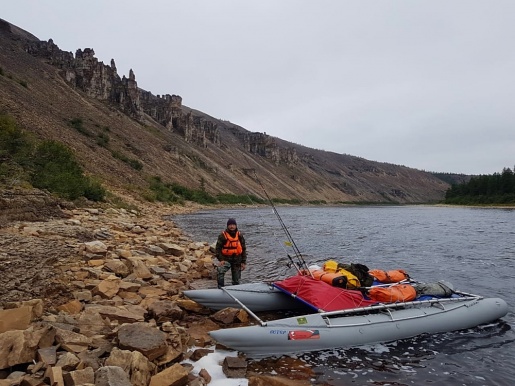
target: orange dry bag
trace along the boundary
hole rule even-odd
[[[396,283],[409,278],[409,275],[403,270],[392,270],[388,271],[380,270],[374,269],[376,270],[369,270],[369,274],[376,278],[376,279],[382,283]]]
[[[416,291],[414,287],[405,283],[400,285],[394,285],[390,287],[373,287],[368,291],[368,295],[371,299],[386,303],[397,302],[410,301],[416,299]]]
[[[337,272],[329,272],[322,270],[312,270],[311,272],[314,278],[325,282],[333,286],[342,288],[351,289],[355,289],[360,287],[360,283],[358,279],[351,273],[342,269]]]
[[[353,289],[360,288],[361,284],[357,276],[351,272],[341,267],[335,260],[330,260],[325,262],[323,266],[323,270],[327,273],[331,273],[336,275],[335,278],[337,277],[341,279],[338,280],[339,285],[332,284],[331,285],[349,289]],[[323,280],[327,282],[329,281]]]
[[[340,274],[332,272],[328,272],[321,270],[313,270],[311,272],[314,278],[325,282],[333,286],[343,288],[347,288],[347,278]]]

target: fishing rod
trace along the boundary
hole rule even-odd
[[[312,277],[312,274],[308,267],[308,266],[294,240],[285,224],[277,210],[273,202],[257,175],[257,174],[254,168],[255,179],[261,187],[277,218],[288,240],[288,244],[287,245],[292,247],[296,257],[299,263],[295,263],[289,253],[286,253],[290,261],[297,270],[299,274],[303,274],[301,268],[305,270],[305,272],[309,272]]]

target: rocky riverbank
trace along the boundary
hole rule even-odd
[[[214,344],[207,332],[228,325],[249,323],[248,316],[243,310],[227,309],[214,313],[183,297],[181,291],[194,287],[215,285],[213,259],[207,242],[190,240],[181,230],[162,216],[183,212],[194,208],[160,206],[140,203],[137,210],[109,208],[66,208],[43,195],[37,198],[48,210],[23,210],[23,204],[17,205],[23,220],[16,220],[16,211],[11,211],[10,219],[4,216],[0,230],[0,385],[192,385],[207,385],[212,378],[206,369],[194,374],[186,360],[195,361],[212,352]],[[227,377],[247,377],[249,385],[307,385],[312,374],[301,362],[289,358],[271,361],[250,362],[241,357],[225,359],[222,365]]]

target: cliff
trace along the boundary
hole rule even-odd
[[[120,77],[113,59],[108,65],[97,59],[92,48],[79,49],[74,53],[62,51],[52,40],[42,41],[27,32],[0,19],[0,69],[0,110],[15,117],[21,126],[38,137],[62,141],[74,150],[87,172],[98,177],[109,189],[144,194],[150,176],[159,176],[164,182],[175,182],[193,188],[203,187],[210,193],[252,194],[263,197],[262,184],[270,197],[310,201],[345,202],[383,202],[406,203],[432,202],[442,199],[448,184],[426,172],[407,167],[366,160],[360,157],[317,150],[289,142],[258,132],[251,132],[233,123],[213,118],[207,114],[185,106],[181,97],[173,94],[156,95],[139,87],[133,70]],[[141,164],[143,168],[135,169],[127,159]],[[69,123],[81,121],[80,131]]]

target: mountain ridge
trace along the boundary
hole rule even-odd
[[[4,75],[0,77],[0,110],[15,117],[22,128],[35,134],[38,138],[58,140],[72,148],[87,173],[98,177],[110,189],[121,190],[144,196],[148,189],[150,177],[156,176],[167,182],[175,182],[190,188],[201,188],[212,194],[251,194],[262,198],[264,188],[270,197],[334,203],[346,202],[409,203],[427,203],[441,200],[450,185],[430,173],[412,168],[364,159],[360,157],[314,149],[259,132],[251,132],[229,121],[221,120],[182,104],[182,98],[177,95],[157,95],[138,87],[134,73],[131,69],[128,77],[118,75],[114,60],[108,65],[98,60],[91,48],[79,49],[74,54],[60,50],[53,40],[44,41],[0,18],[0,46],[3,53],[0,62]]]

